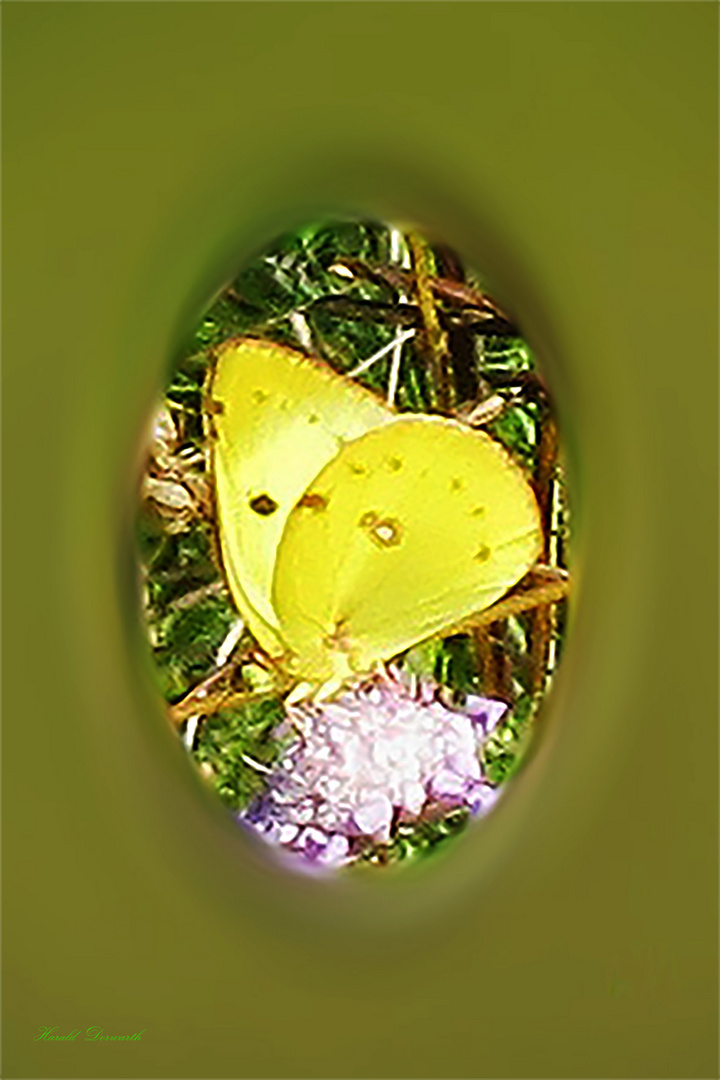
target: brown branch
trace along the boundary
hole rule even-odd
[[[432,288],[432,272],[431,253],[426,242],[415,232],[409,231],[406,237],[412,258],[414,275],[413,290],[422,314],[423,324],[423,331],[420,337],[421,350],[425,353],[432,376],[433,397],[440,409],[448,409],[451,404],[451,385],[447,335],[440,323]]]
[[[533,479],[533,485],[541,516],[543,539],[543,559],[547,560],[550,553],[550,535],[552,524],[553,499],[558,450],[558,433],[554,418],[547,412],[541,420],[540,437]],[[546,678],[551,641],[555,626],[553,610],[547,604],[540,604],[532,612],[529,630],[529,670],[531,691],[536,694],[543,690]]]
[[[332,294],[317,299],[307,306],[308,311],[318,307],[331,308],[334,314],[341,315],[345,318],[365,319],[372,318],[374,322],[396,324],[406,327],[422,327],[422,314],[418,305],[407,303],[392,304],[346,296],[345,294]]]
[[[482,689],[485,696],[510,702],[512,698],[512,670],[509,656],[505,647],[506,621],[502,619],[495,622],[473,628],[472,635],[474,639]]]
[[[457,304],[466,308],[472,308],[487,319],[496,320],[507,325],[507,332],[515,331],[514,323],[492,299],[480,290],[464,282],[445,276],[433,276],[430,280],[430,287],[438,299]],[[412,290],[413,282],[412,275],[400,270],[384,267],[370,267],[361,260],[348,257],[342,257],[336,260],[337,265],[345,266],[354,273],[369,280],[388,284],[395,288],[407,292]]]
[[[240,705],[269,696],[270,691],[266,690],[239,689],[234,683],[234,678],[239,666],[237,659],[229,661],[220,668],[213,672],[175,704],[168,706],[168,715],[172,723],[179,726],[192,716],[206,717],[214,714],[221,708],[233,705]]]
[[[236,690],[230,688],[210,693],[199,701],[194,690],[179,702],[168,708],[168,716],[172,723],[178,727],[192,716],[195,715],[202,719],[212,716],[221,709],[233,706],[241,706],[271,696],[271,691]]]
[[[545,539],[545,549],[542,556],[547,557],[547,545],[549,540],[551,525],[553,489],[558,453],[558,436],[557,427],[552,417],[547,415],[542,426],[537,455],[537,460],[532,483],[541,514],[543,535]]]
[[[220,596],[229,592],[224,581],[217,581],[212,583],[198,588],[172,601],[168,606],[168,610],[181,610],[192,606],[196,603],[209,597]]]
[[[236,667],[236,662],[228,661],[225,665],[213,672],[189,692],[179,701],[168,707],[168,716],[174,724],[180,725],[192,715],[197,714],[207,715],[209,711],[214,713],[220,706],[221,702],[235,692],[227,685]]]
[[[568,575],[558,573],[558,576],[541,582],[522,592],[513,593],[480,612],[465,619],[442,633],[446,635],[465,632],[487,626],[494,622],[508,618],[544,606],[554,604],[567,597],[570,592],[570,581]]]
[[[213,672],[184,696],[180,701],[168,706],[168,715],[172,723],[178,726],[194,715],[204,718],[213,715],[221,708],[238,705],[242,705],[271,696],[282,695],[288,688],[289,680],[282,677],[280,672],[275,669],[277,685],[270,689],[255,690],[236,686],[238,674],[241,664],[248,663],[267,669],[267,659],[251,646]]]

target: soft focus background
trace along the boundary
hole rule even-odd
[[[716,286],[717,10],[714,4],[86,4],[4,3],[4,326],[5,570],[4,849],[5,1075],[23,1077],[545,1077],[704,1077],[716,1074],[716,683],[717,297]],[[163,717],[138,624],[132,534],[141,442],[152,402],[203,310],[245,259],[284,229],[332,212],[418,221],[483,270],[531,340],[556,398],[566,442],[579,584],[564,663],[550,699],[538,752],[484,829],[468,831],[444,858],[397,876],[340,886],[289,876],[239,833],[202,786]],[[44,1025],[144,1035],[130,1044],[34,1042]]]

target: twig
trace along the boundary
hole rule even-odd
[[[432,256],[427,244],[418,234],[411,231],[407,233],[407,242],[411,253],[415,278],[414,290],[422,315],[424,330],[423,337],[424,351],[427,357],[432,375],[431,383],[439,409],[447,410],[451,404],[451,385],[447,335],[440,323],[431,284],[433,275]]]
[[[267,766],[257,761],[245,753],[241,753],[241,758],[247,765],[259,772],[266,774],[271,775],[273,770]]]
[[[175,725],[180,725],[191,716],[198,715],[201,719],[213,714],[223,707],[242,704],[268,697],[271,692],[267,690],[238,689],[231,683],[238,666],[238,661],[229,661],[213,672],[175,704],[168,706],[168,716]]]
[[[214,700],[217,695],[217,690],[221,685],[231,674],[235,665],[229,662],[213,672],[179,701],[168,707],[168,714],[173,724],[180,725],[194,713],[200,713],[207,714],[209,702]]]
[[[369,357],[347,373],[347,377],[355,377],[365,372],[379,360],[394,350],[401,346],[403,342],[413,337],[416,332],[413,328],[399,333],[392,341],[381,348]]]
[[[570,592],[570,581],[568,575],[558,576],[556,578],[542,582],[522,592],[511,594],[482,611],[463,620],[449,629],[443,631],[443,635],[460,633],[486,626],[494,622],[532,610],[542,605],[554,604],[568,596]]]
[[[470,412],[465,415],[460,411],[457,417],[470,427],[480,427],[490,422],[498,417],[503,411],[508,404],[507,400],[500,395],[494,394],[484,400],[478,404],[471,408]]]
[[[392,354],[387,393],[386,399],[388,406],[393,407],[398,387],[402,355],[402,341],[398,339]]]
[[[243,619],[237,618],[233,623],[220,646],[216,655],[216,667],[220,668],[228,661],[234,650],[240,640],[245,629],[245,623]]]
[[[480,290],[464,282],[444,276],[433,276],[429,284],[438,299],[459,304],[463,307],[474,309],[485,318],[505,324],[504,333],[515,333],[516,329],[512,321],[493,300]],[[336,265],[345,267],[357,275],[368,279],[386,283],[396,288],[407,290],[412,288],[412,276],[406,272],[385,267],[370,267],[361,260],[348,257],[342,257],[336,261]]]
[[[209,597],[222,595],[227,592],[227,587],[223,581],[217,581],[194,590],[172,601],[168,606],[168,610],[181,610],[193,606],[200,601]]]
[[[333,313],[351,319],[355,318],[366,319],[370,316],[377,323],[399,324],[409,327],[419,327],[423,324],[421,312],[417,304],[401,303],[387,303],[379,301],[348,297],[343,294],[332,294],[319,298],[307,306],[306,311],[318,306],[328,306],[333,309]]]
[[[533,485],[541,515],[544,548],[542,558],[547,559],[550,554],[550,542],[555,475],[558,451],[558,433],[553,417],[547,413],[540,419],[541,429]],[[531,617],[529,651],[529,666],[531,689],[533,693],[541,692],[544,688],[548,666],[549,644],[554,632],[554,616],[551,608],[545,604],[537,606]]]

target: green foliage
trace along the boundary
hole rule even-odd
[[[198,448],[202,445],[204,438],[202,415],[202,399],[203,385],[206,374],[209,353],[204,351],[185,357],[175,370],[166,393],[167,402],[178,407],[178,411],[182,421],[181,428],[182,442],[185,447],[194,446]]]
[[[167,700],[172,702],[179,699],[210,674],[215,665],[215,655],[237,616],[228,599],[221,597],[208,597],[190,606],[172,609],[160,620],[156,637],[155,657],[161,688]]]
[[[403,671],[422,679],[428,679],[451,690],[460,700],[465,694],[478,693],[480,687],[477,661],[470,637],[464,633],[443,638],[435,637],[422,642],[406,652],[400,660]]]
[[[404,654],[400,661],[403,669],[407,673],[422,678],[433,679],[443,651],[443,644],[440,638],[431,638],[413,647]]]
[[[235,708],[224,708],[205,720],[200,728],[192,756],[211,781],[216,792],[227,806],[236,811],[247,806],[251,800],[263,790],[265,773],[258,766],[270,767],[281,751],[281,745],[273,736],[273,731],[283,719],[283,708],[279,699],[270,698]]]
[[[452,635],[442,640],[442,647],[435,670],[435,678],[437,682],[448,687],[461,697],[469,693],[476,693],[479,687],[479,676],[476,657],[469,634]]]
[[[500,441],[523,463],[530,468],[534,467],[538,441],[538,405],[524,403],[507,407],[499,417],[488,425],[487,431]]]
[[[200,409],[202,386],[211,349],[231,336],[250,333],[298,348],[304,346],[291,317],[302,317],[312,340],[313,350],[344,374],[391,342],[399,328],[417,325],[417,314],[408,295],[377,272],[390,264],[390,229],[375,222],[340,221],[310,226],[284,236],[241,271],[208,312],[174,373],[167,395],[187,412],[187,437],[201,441]],[[478,377],[487,379],[491,388],[498,378],[509,379],[518,372],[535,371],[535,360],[529,345],[515,334],[482,336],[478,331],[474,363]],[[535,403],[515,399],[507,392],[509,405],[490,430],[522,462],[532,467],[537,443],[538,408]],[[426,361],[414,340],[405,343],[396,400],[399,411],[428,411],[431,395]],[[357,378],[360,383],[377,392],[385,393],[391,361],[389,355]],[[366,268],[367,274],[358,271],[352,279],[339,275],[336,267],[344,257]]]
[[[149,600],[155,612],[160,615],[174,602],[203,587],[220,581],[220,573],[213,559],[213,549],[207,524],[199,522],[186,533],[169,534],[162,529],[162,521],[149,505],[141,511],[138,523],[138,539],[148,577]]]
[[[482,758],[485,773],[490,781],[496,785],[500,785],[516,772],[520,765],[527,749],[531,731],[531,720],[539,701],[534,701],[532,696],[523,692],[518,698],[510,715],[487,739],[483,747]]]
[[[483,342],[483,354],[482,367],[487,374],[515,374],[522,372],[535,370],[536,364],[533,352],[527,342],[522,338],[512,335],[498,337],[493,335],[484,337]]]
[[[450,839],[464,830],[470,819],[469,813],[464,807],[434,815],[429,815],[416,821],[405,823],[398,823],[391,841],[385,845],[369,845],[361,856],[361,862],[379,866],[385,866],[420,857],[426,857],[436,851]]]

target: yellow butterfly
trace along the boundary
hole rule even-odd
[[[540,516],[535,497],[522,470],[497,441],[458,422],[435,416],[397,413],[351,380],[285,346],[248,338],[231,340],[218,349],[208,405],[211,415],[212,457],[222,555],[233,600],[260,645],[295,681],[294,699],[307,695],[325,698],[408,648],[495,602],[529,570],[540,554],[542,543]]]

